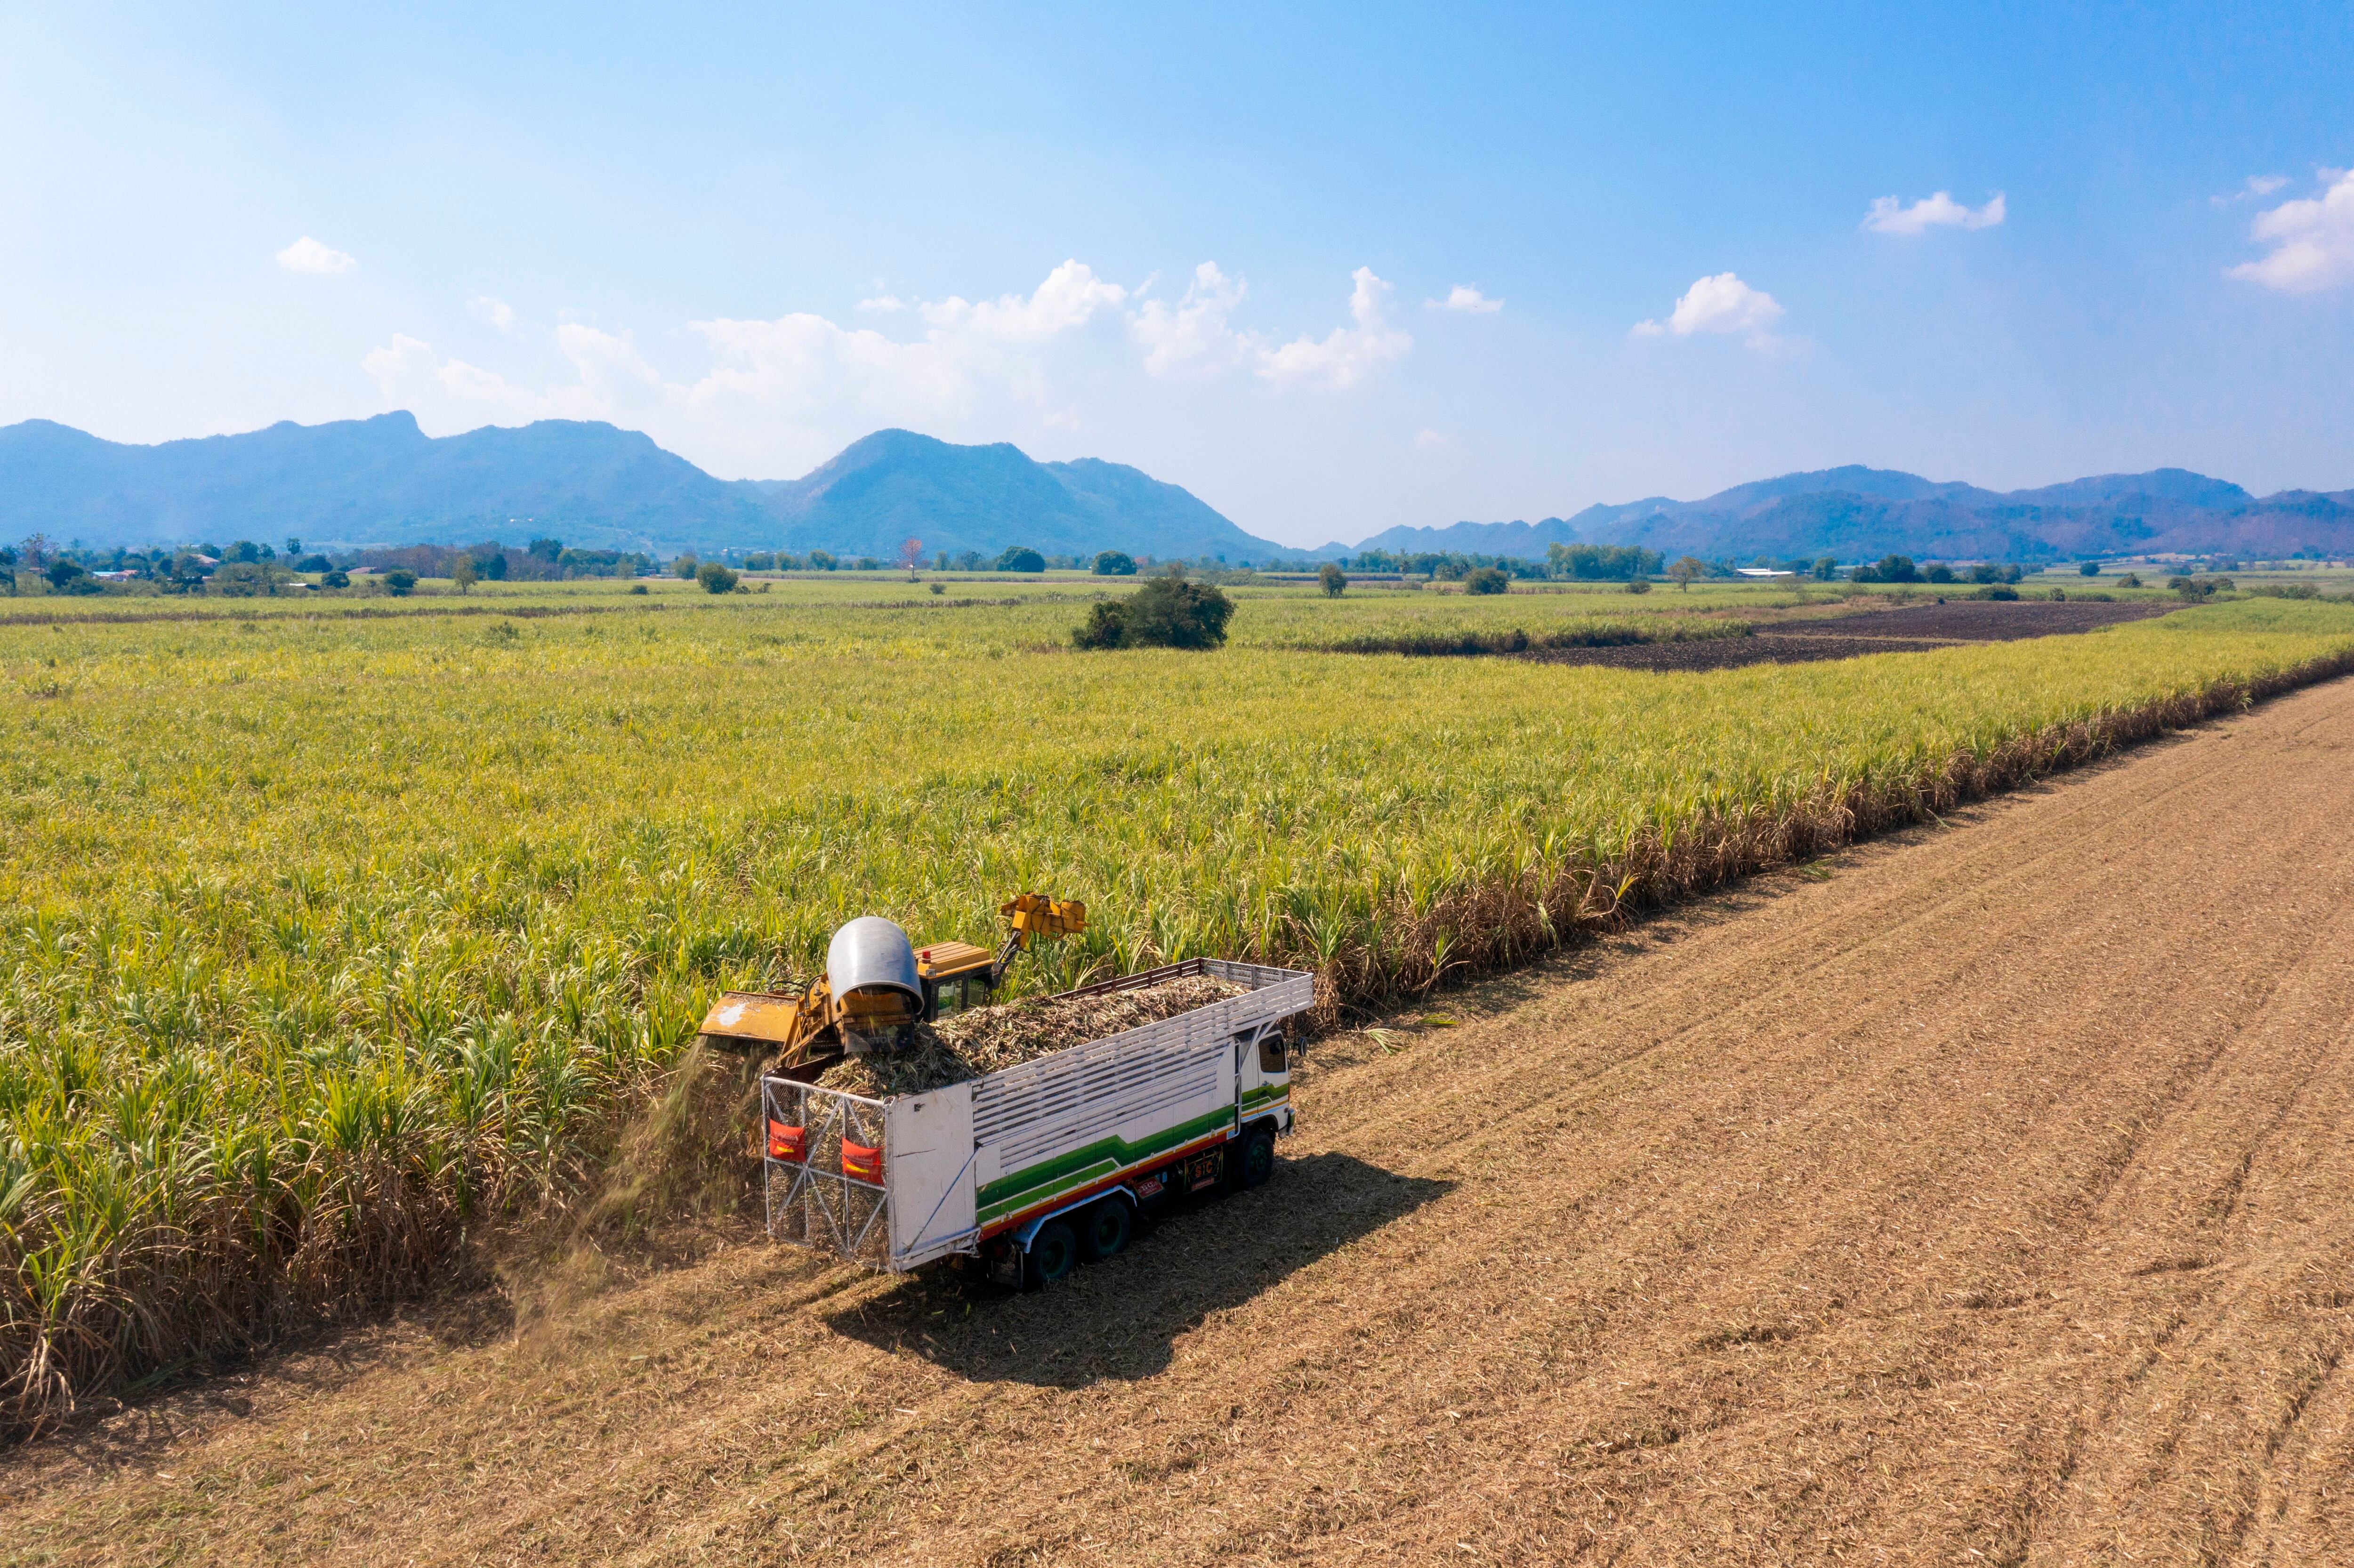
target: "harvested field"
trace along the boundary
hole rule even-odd
[[[917,1030],[917,1045],[910,1051],[846,1058],[815,1080],[820,1086],[877,1098],[925,1092],[1159,1021],[1243,993],[1244,987],[1205,976],[1193,976],[1122,991],[1027,998],[969,1010]]]
[[[1988,601],[1951,600],[1816,618],[1805,617],[1759,622],[1751,636],[1710,641],[1664,641],[1626,646],[1552,648],[1522,655],[1537,662],[1659,671],[1701,671],[1765,663],[1793,663],[1850,658],[1872,653],[1928,652],[1957,643],[1999,642],[2089,631],[2165,614],[2179,607],[2166,602]]]
[[[1303,1130],[1271,1186],[1183,1217],[1060,1290],[1025,1298],[832,1270],[758,1243],[631,1277],[516,1334],[474,1298],[171,1396],[0,1460],[5,1552],[19,1562],[862,1561],[894,1563],[2317,1563],[2354,1559],[2354,682],[2340,681],[1924,829],[1740,889],[1586,950],[1447,998],[1448,1029],[1406,1018],[1320,1044],[1299,1086]]]

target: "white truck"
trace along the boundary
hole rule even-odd
[[[775,1237],[899,1273],[957,1253],[978,1257],[1001,1282],[1034,1289],[1065,1277],[1081,1260],[1108,1256],[1127,1245],[1139,1213],[1191,1192],[1258,1185],[1274,1172],[1274,1140],[1293,1127],[1283,1022],[1313,1005],[1310,973],[1197,958],[1065,993],[1076,997],[1206,975],[1250,988],[1243,994],[929,1092],[877,1099],[819,1087],[781,1071],[761,1079],[768,1228]]]

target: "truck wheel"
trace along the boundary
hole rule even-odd
[[[1024,1280],[1027,1288],[1037,1289],[1062,1279],[1071,1273],[1078,1259],[1078,1240],[1071,1226],[1060,1219],[1044,1224],[1034,1237],[1025,1259]]]
[[[1275,1140],[1272,1128],[1262,1122],[1246,1132],[1242,1139],[1236,1161],[1235,1184],[1238,1190],[1261,1186],[1272,1178],[1275,1163]]]
[[[1131,1217],[1128,1203],[1116,1197],[1098,1202],[1080,1217],[1079,1235],[1083,1255],[1090,1261],[1097,1261],[1113,1256],[1124,1249],[1131,1234]]]

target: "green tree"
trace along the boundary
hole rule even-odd
[[[417,574],[409,569],[398,567],[385,573],[382,579],[387,591],[394,597],[408,597],[414,591],[418,581]]]
[[[1217,587],[1186,582],[1180,567],[1173,566],[1163,575],[1155,577],[1125,599],[1108,600],[1092,606],[1087,620],[1073,633],[1073,646],[1087,650],[1152,647],[1205,650],[1224,646],[1235,605]]]
[[[452,580],[461,595],[469,593],[479,579],[479,573],[472,558],[461,556],[451,567]]]
[[[1044,558],[1037,550],[1025,546],[1012,546],[1003,551],[997,558],[991,569],[1001,572],[1031,573],[1043,573],[1045,569]]]
[[[695,580],[700,565],[694,554],[686,554],[676,557],[673,562],[672,570],[674,577],[681,580],[691,581]]]
[[[1651,590],[1652,585],[1647,577],[1638,576],[1629,579],[1627,585],[1627,592],[1637,595],[1647,594]]]
[[[1093,560],[1091,569],[1095,576],[1134,576],[1137,570],[1137,564],[1133,557],[1125,552],[1110,550],[1097,553]]]
[[[2097,577],[2102,570],[2099,562],[2095,560],[2088,560],[2080,564],[2078,570],[2081,576],[2088,577]]]
[[[1691,583],[1705,574],[1705,565],[1693,556],[1687,555],[1680,557],[1668,567],[1666,575],[1679,586],[1681,591],[1688,592]]]
[[[1337,564],[1328,561],[1320,567],[1317,574],[1319,585],[1322,592],[1328,597],[1338,598],[1345,593],[1348,584],[1347,577]]]
[[[695,574],[695,579],[709,594],[717,595],[732,592],[738,584],[738,575],[718,562],[706,562],[700,565]]]
[[[1836,558],[1827,556],[1817,559],[1811,571],[1814,580],[1824,582],[1836,580],[1838,567]]]
[[[830,553],[822,550],[811,550],[808,558],[811,569],[831,571],[838,569],[838,559]]]
[[[1475,595],[1495,595],[1506,593],[1509,586],[1509,577],[1501,569],[1491,567],[1481,567],[1472,570],[1464,578],[1466,592]]]

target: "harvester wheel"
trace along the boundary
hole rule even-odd
[[[1275,1137],[1271,1127],[1263,1123],[1246,1132],[1238,1154],[1236,1186],[1242,1190],[1264,1185],[1273,1176],[1275,1162]]]
[[[1124,1249],[1131,1234],[1131,1217],[1129,1204],[1115,1197],[1097,1202],[1080,1217],[1080,1239],[1084,1255],[1090,1261],[1097,1261],[1113,1256]]]
[[[1054,1219],[1041,1227],[1032,1241],[1025,1261],[1024,1280],[1027,1287],[1036,1290],[1069,1276],[1079,1257],[1079,1242],[1069,1223]]]

